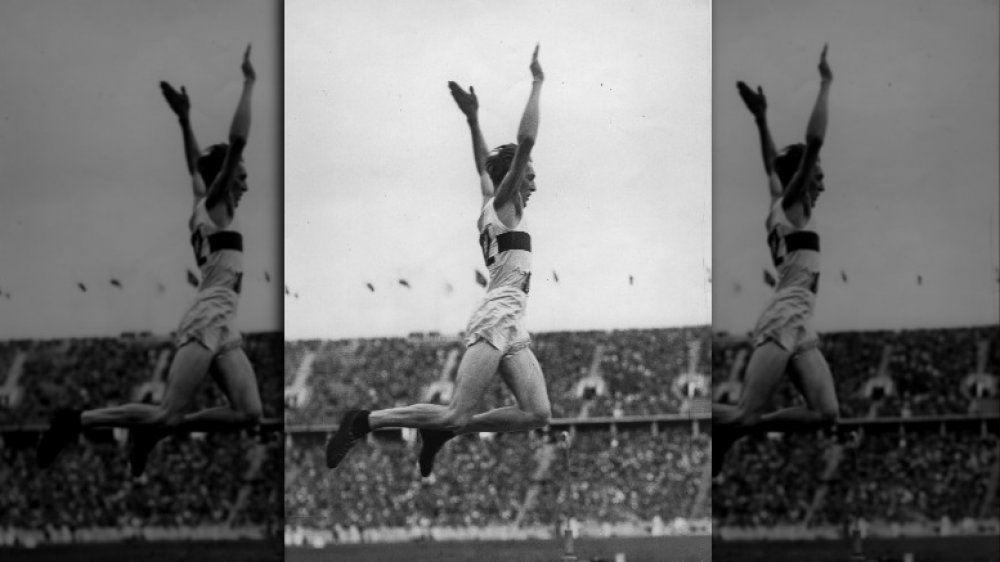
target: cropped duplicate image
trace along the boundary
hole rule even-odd
[[[0,560],[273,560],[282,558],[281,315],[282,294],[281,233],[281,5],[272,1],[151,2],[91,0],[79,2],[4,1],[0,7],[0,171],[0,388]]]
[[[710,4],[702,1],[607,3],[326,2],[300,0],[285,5],[285,273],[285,539],[287,560],[710,560],[709,388],[711,291],[710,108]]]
[[[712,515],[714,560],[890,560],[894,561],[999,560],[997,371],[1000,364],[998,237],[1000,198],[998,167],[998,3],[994,1],[924,2],[896,1],[832,3],[764,1],[713,3],[713,457]]]

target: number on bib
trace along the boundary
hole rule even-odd
[[[767,238],[768,245],[771,255],[773,264],[777,267],[780,266],[783,261],[783,249],[782,238],[777,229],[772,229]]]
[[[487,229],[481,233],[479,241],[483,254],[484,260],[487,266],[492,265],[495,259],[495,254],[491,254],[491,251],[494,247],[494,240]]]
[[[205,240],[200,230],[196,229],[191,236],[191,243],[195,254],[196,262],[199,267],[203,265],[207,261],[207,257],[204,252]]]

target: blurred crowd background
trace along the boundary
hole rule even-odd
[[[108,430],[88,432],[64,451],[53,466],[42,472],[35,465],[35,445],[52,412],[60,408],[91,408],[136,401],[157,401],[163,391],[164,377],[174,351],[169,339],[136,337],[0,342],[0,506],[0,528],[75,530],[87,528],[191,528],[203,526],[255,527],[274,534],[281,526],[282,439],[280,433],[254,432],[180,435],[163,440],[151,455],[145,475],[138,479],[130,477],[125,431]],[[245,349],[255,369],[263,403],[264,417],[280,420],[282,407],[280,355],[282,351],[281,333],[264,333],[245,336]],[[207,377],[193,407],[207,407],[226,403],[219,391]]]

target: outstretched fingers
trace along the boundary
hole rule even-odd
[[[251,44],[248,44],[244,53],[241,69],[246,81],[254,81],[256,77],[255,71],[250,59],[251,51]]]
[[[530,68],[533,77],[536,81],[544,79],[544,74],[540,65],[538,58],[540,43],[536,43],[536,46],[533,52]]]
[[[759,86],[756,92],[744,82],[738,80],[737,85],[738,92],[742,100],[748,109],[755,115],[761,115],[766,109],[766,100],[761,86]]]
[[[182,85],[180,93],[175,89],[166,81],[162,81],[159,83],[162,94],[173,112],[179,116],[183,116],[189,111],[190,104],[186,90]]]
[[[822,79],[828,82],[832,80],[832,72],[830,68],[829,64],[827,60],[827,55],[828,45],[824,44],[821,54],[819,66],[819,71]]]
[[[471,86],[469,92],[464,91],[458,84],[453,81],[449,81],[448,85],[452,96],[458,106],[463,113],[470,117],[474,115],[478,109],[478,102],[474,90]]]

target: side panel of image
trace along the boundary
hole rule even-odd
[[[947,4],[890,0],[832,5],[820,2],[723,1],[713,4],[713,91],[715,288],[713,298],[713,560],[1000,560],[996,534],[1000,530],[997,375],[1000,362],[998,235],[1000,122],[998,118],[998,2],[961,1]]]
[[[0,387],[0,557],[4,560],[282,560],[281,307],[281,7],[274,1],[151,2],[96,0],[83,2],[5,2],[0,11],[0,66],[5,76],[1,94],[0,168],[5,178],[0,213]]]

